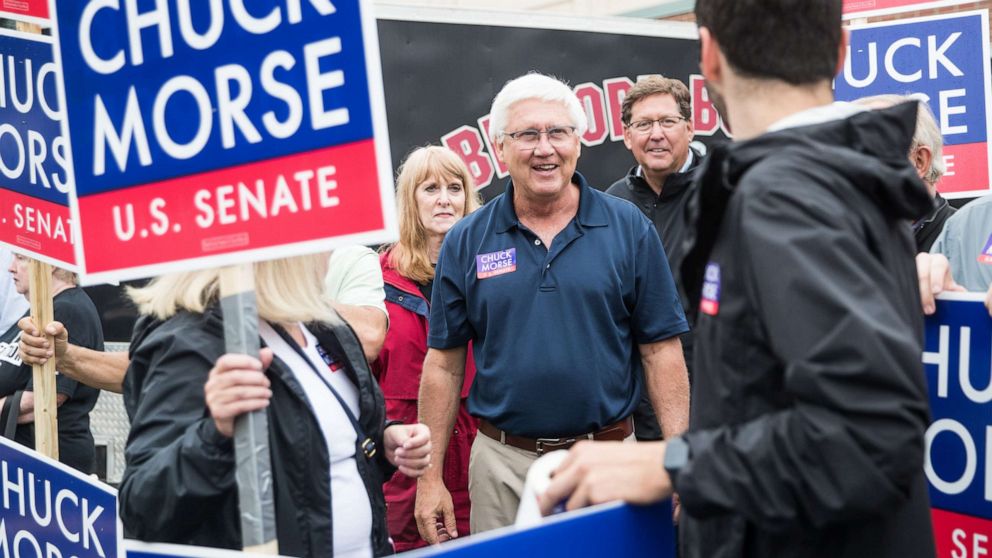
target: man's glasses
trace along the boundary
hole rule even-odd
[[[546,130],[528,129],[512,132],[504,132],[503,135],[511,138],[519,149],[526,150],[536,148],[540,142],[541,135],[546,135],[550,144],[557,147],[563,146],[567,144],[575,134],[576,127],[572,126],[557,126]]]
[[[660,124],[661,128],[665,130],[670,130],[675,128],[680,123],[686,119],[681,116],[668,116],[654,120],[641,120],[633,122],[628,125],[628,128],[639,134],[651,133],[655,123]]]

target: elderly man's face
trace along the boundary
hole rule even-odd
[[[624,129],[624,143],[645,172],[664,177],[680,171],[688,156],[689,145],[694,136],[692,123],[681,116],[677,102],[670,94],[655,94],[639,100],[631,108],[631,125]],[[653,122],[648,130],[637,130],[635,126],[640,122]],[[675,125],[664,126],[673,122]]]
[[[11,260],[11,263],[8,269],[12,276],[16,291],[21,295],[28,296],[30,284],[29,267],[29,259],[24,256],[15,254]]]
[[[522,195],[533,198],[554,198],[561,194],[570,183],[580,154],[580,141],[566,107],[562,103],[537,99],[526,99],[514,103],[509,109],[505,134],[496,144],[497,157],[507,166],[515,188]],[[529,130],[541,132],[536,143],[529,142],[523,137],[516,139],[507,134]]]

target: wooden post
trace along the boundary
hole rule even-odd
[[[59,456],[56,394],[55,359],[50,359],[43,365],[33,365],[35,449],[40,453],[57,460]],[[30,263],[30,289],[29,296],[31,308],[31,316],[40,329],[54,320],[53,303],[51,292],[52,265],[32,259]],[[54,345],[54,339],[48,335],[49,344]]]
[[[236,478],[238,485],[243,549],[247,552],[266,554],[278,554],[276,534],[272,476],[266,410],[260,410],[239,416],[235,421],[234,438],[236,465]],[[220,292],[227,352],[259,356],[258,316],[254,287],[253,269],[251,263],[222,268],[220,276]]]

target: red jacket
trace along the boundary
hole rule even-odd
[[[384,345],[372,369],[381,386],[386,402],[387,417],[391,420],[400,420],[406,423],[416,423],[418,412],[417,402],[423,363],[427,348],[429,301],[422,296],[417,284],[402,275],[388,263],[388,252],[379,257],[385,285],[386,305],[389,316],[389,328]],[[465,401],[475,375],[475,367],[470,346],[467,358],[465,376],[458,413],[445,458],[443,479],[453,501],[459,534],[468,535],[470,504],[468,493],[468,470],[470,451],[477,429],[477,420],[468,414]],[[401,552],[426,545],[419,536],[414,515],[416,481],[397,472],[384,486],[389,531],[397,551]]]

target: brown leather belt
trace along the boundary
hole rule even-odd
[[[607,426],[597,432],[566,438],[528,438],[509,434],[499,429],[485,419],[480,419],[479,432],[505,445],[509,445],[523,450],[533,452],[539,455],[552,451],[569,448],[577,442],[584,439],[604,441],[622,441],[632,435],[634,431],[633,421],[631,416],[616,423]]]

